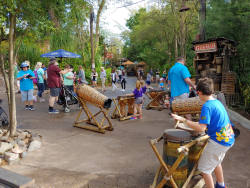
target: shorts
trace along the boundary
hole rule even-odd
[[[21,95],[22,101],[32,101],[33,99],[33,89],[31,89],[27,91],[21,91]]]
[[[143,100],[144,98],[145,100],[145,96],[146,96],[144,92],[142,95]]]
[[[51,97],[58,97],[59,96],[60,88],[52,87],[54,88],[50,88],[50,93]]]
[[[142,104],[143,102],[143,97],[139,97],[135,99],[135,104]]]
[[[92,79],[92,81],[98,81],[96,79]]]
[[[159,79],[159,75],[156,75],[156,79]]]
[[[149,85],[151,84],[151,81],[146,81],[146,84]]]
[[[222,162],[224,158],[226,153],[232,146],[224,146],[210,139],[209,139],[208,143],[202,154],[198,164],[198,169],[202,172],[206,174],[212,174],[212,173],[216,167],[218,167]]]
[[[174,100],[178,100],[185,99],[189,98],[189,93],[182,93],[184,94],[174,97]]]

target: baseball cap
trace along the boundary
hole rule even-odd
[[[30,66],[26,63],[24,61],[21,65],[21,68],[25,67],[29,67]]]
[[[58,60],[54,57],[52,57],[51,56],[50,61],[56,61]]]

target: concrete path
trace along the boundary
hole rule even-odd
[[[44,95],[46,102],[34,104],[35,111],[25,111],[23,102],[21,102],[20,94],[16,94],[17,106],[17,115],[18,125],[22,129],[28,129],[43,135],[43,146],[38,150],[31,153],[17,164],[10,166],[3,167],[36,180],[36,187],[63,187],[67,188],[71,187],[76,188],[80,187],[87,188],[148,188],[152,182],[156,171],[159,166],[159,162],[149,144],[149,141],[162,135],[165,129],[174,128],[174,122],[168,113],[171,111],[165,109],[162,111],[143,109],[143,119],[139,120],[129,120],[121,122],[116,119],[111,120],[114,126],[114,131],[107,131],[106,134],[102,134],[78,128],[72,126],[79,112],[76,108],[76,105],[71,106],[71,111],[69,114],[62,111],[58,114],[48,114],[48,96]],[[237,123],[235,125],[241,130],[241,134],[233,147],[227,154],[223,163],[225,179],[228,188],[250,188],[250,141],[249,143],[250,132]],[[124,94],[119,84],[119,90],[112,92],[110,88],[104,94],[112,98]],[[135,86],[136,78],[128,78],[128,87],[125,93],[131,93]],[[162,153],[163,141],[157,144],[160,153]],[[109,113],[109,118],[114,111],[114,103]],[[93,113],[99,109],[89,106]],[[4,94],[0,94],[0,98],[4,99],[7,103],[6,98]],[[56,105],[55,109],[61,109],[61,106]],[[201,177],[196,177],[193,182],[197,181]],[[157,88],[157,84],[153,84],[153,88]],[[82,120],[87,116],[81,115]],[[98,117],[99,121],[102,117]]]

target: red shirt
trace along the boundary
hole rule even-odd
[[[59,66],[54,65],[50,65],[47,69],[47,74],[48,78],[47,79],[47,83],[49,88],[55,88],[53,87],[59,88],[61,87],[61,83],[60,76],[59,72],[62,70],[57,67]]]

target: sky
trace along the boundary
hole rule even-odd
[[[131,14],[130,10],[138,10],[141,8],[145,8],[149,5],[152,4],[152,0],[132,0],[133,5],[130,6],[124,5],[128,7],[124,7],[123,8],[124,4],[120,4],[112,5],[108,6],[108,7],[102,15],[102,22],[103,20],[106,24],[103,26],[105,30],[108,30],[112,32],[113,33],[119,34],[123,31],[116,26],[119,25],[115,22],[117,22],[124,28],[128,29],[125,24],[126,24],[126,20],[129,19],[129,18]],[[118,7],[123,7],[121,8],[116,8]]]

